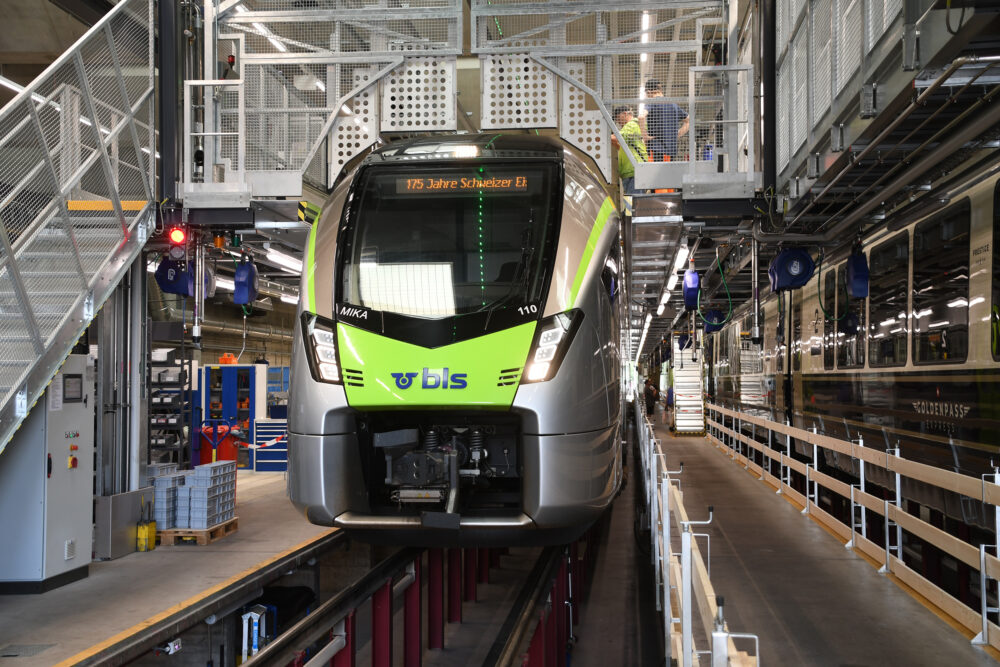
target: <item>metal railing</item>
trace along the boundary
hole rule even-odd
[[[817,427],[807,430],[713,404],[708,404],[708,439],[736,461],[803,507],[802,514],[808,514],[845,540],[845,548],[860,551],[879,565],[879,573],[891,574],[926,598],[976,635],[972,643],[1000,648],[1000,626],[989,620],[989,615],[998,611],[992,604],[1000,597],[1000,558],[988,551],[998,552],[999,543],[972,545],[907,512],[903,505],[902,487],[904,478],[935,487],[993,506],[995,535],[1000,539],[1000,471],[977,478],[903,458],[898,448],[882,450],[865,446],[863,438],[846,441],[823,434]],[[937,548],[978,573],[980,598],[978,613],[909,567],[903,557],[903,535],[904,531]],[[858,484],[849,484],[819,470],[819,460],[828,453],[849,458],[857,472]],[[820,488],[839,496],[849,503],[849,526],[819,506]],[[882,469],[895,499],[888,500],[869,493],[866,484],[873,476],[870,468]],[[811,459],[808,463],[792,457],[793,440],[811,446]],[[882,545],[870,538],[869,511],[881,519]],[[803,477],[805,494],[793,488],[793,472]],[[751,426],[751,436],[744,433],[744,425]],[[772,471],[776,464],[777,476]]]
[[[752,119],[751,67],[700,68],[707,43],[718,43],[726,35],[724,3],[718,0],[650,1],[639,7],[610,2],[567,3],[555,0],[531,3],[473,0],[465,23],[462,3],[452,0],[427,0],[395,8],[369,0],[348,8],[303,9],[294,3],[277,0],[254,2],[200,0],[206,28],[205,52],[214,54],[201,78],[216,81],[215,57],[231,56],[243,101],[238,106],[235,91],[206,95],[184,105],[195,113],[185,138],[187,166],[195,153],[204,159],[204,173],[186,176],[181,188],[197,206],[213,205],[212,191],[229,196],[234,188],[250,198],[300,194],[303,181],[330,188],[344,167],[378,141],[380,133],[558,128],[561,136],[591,156],[608,181],[617,152],[609,138],[620,134],[611,113],[623,105],[640,114],[655,105],[669,105],[669,116],[690,113],[695,147],[678,147],[666,136],[677,132],[676,121],[651,121],[650,134],[663,136],[675,163],[642,163],[636,169],[636,187],[680,186],[681,178],[703,184],[690,190],[710,197],[736,187],[741,198],[754,185]],[[458,95],[457,68],[466,30],[470,52],[480,57],[480,119],[469,118]],[[661,83],[662,97],[653,102],[644,89],[646,81]],[[211,170],[224,163],[232,166],[219,181]],[[723,175],[707,168],[725,154]],[[698,68],[698,81],[693,85],[688,72]],[[245,163],[245,174],[234,168],[238,161]],[[709,145],[713,158],[704,160]]]
[[[687,667],[699,664],[699,656],[710,654],[712,667],[721,667],[731,664],[759,664],[759,642],[756,635],[730,632],[724,620],[722,598],[716,596],[710,580],[708,560],[703,559],[695,538],[709,536],[694,531],[695,527],[711,524],[713,508],[709,507],[709,518],[704,521],[691,520],[683,506],[680,476],[684,464],[679,464],[678,470],[669,470],[665,451],[638,401],[635,414],[642,472],[646,525],[650,532],[650,552],[654,570],[657,609],[663,616],[665,645],[670,656],[677,664]],[[737,649],[734,639],[754,639],[755,647],[753,657]],[[695,639],[704,639],[710,646],[699,650]],[[674,552],[674,537],[679,533],[680,551]],[[697,620],[694,615],[695,605],[698,611]]]
[[[0,396],[0,452],[39,397],[65,357],[141,249],[154,211],[155,144],[153,87],[153,0],[124,0],[0,111]]]

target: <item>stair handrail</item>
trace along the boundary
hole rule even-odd
[[[154,42],[154,0],[124,0],[113,8],[0,110],[0,379],[0,453],[60,367],[63,360],[141,251],[155,213]]]

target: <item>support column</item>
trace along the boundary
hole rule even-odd
[[[448,551],[448,622],[455,623],[462,623],[462,558],[461,549],[451,547]]]
[[[392,667],[392,582],[388,581],[372,595],[372,636],[371,645],[372,667]]]
[[[490,560],[491,549],[485,548],[478,548],[478,583],[489,584],[489,570],[491,565]]]
[[[428,649],[444,649],[444,558],[443,549],[428,549]]]
[[[422,583],[421,579],[422,555],[416,558],[413,564],[413,581],[406,590],[404,594],[404,638],[403,647],[405,667],[422,667],[422,653],[421,628],[422,624],[421,609],[421,595]]]
[[[464,553],[465,583],[463,600],[467,602],[477,602],[477,571],[478,549],[474,548],[465,548]]]

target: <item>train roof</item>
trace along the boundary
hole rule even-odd
[[[389,161],[438,160],[463,159],[480,157],[491,158],[563,159],[564,147],[559,139],[545,136],[517,134],[481,133],[476,134],[442,135],[420,137],[393,142],[375,151],[365,159],[364,164],[380,163]]]

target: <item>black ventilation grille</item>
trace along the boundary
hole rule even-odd
[[[363,371],[351,369],[343,369],[344,381],[347,386],[364,387]]]
[[[500,371],[497,387],[516,385],[519,381],[522,370],[522,368],[513,368],[511,369],[505,369]]]

